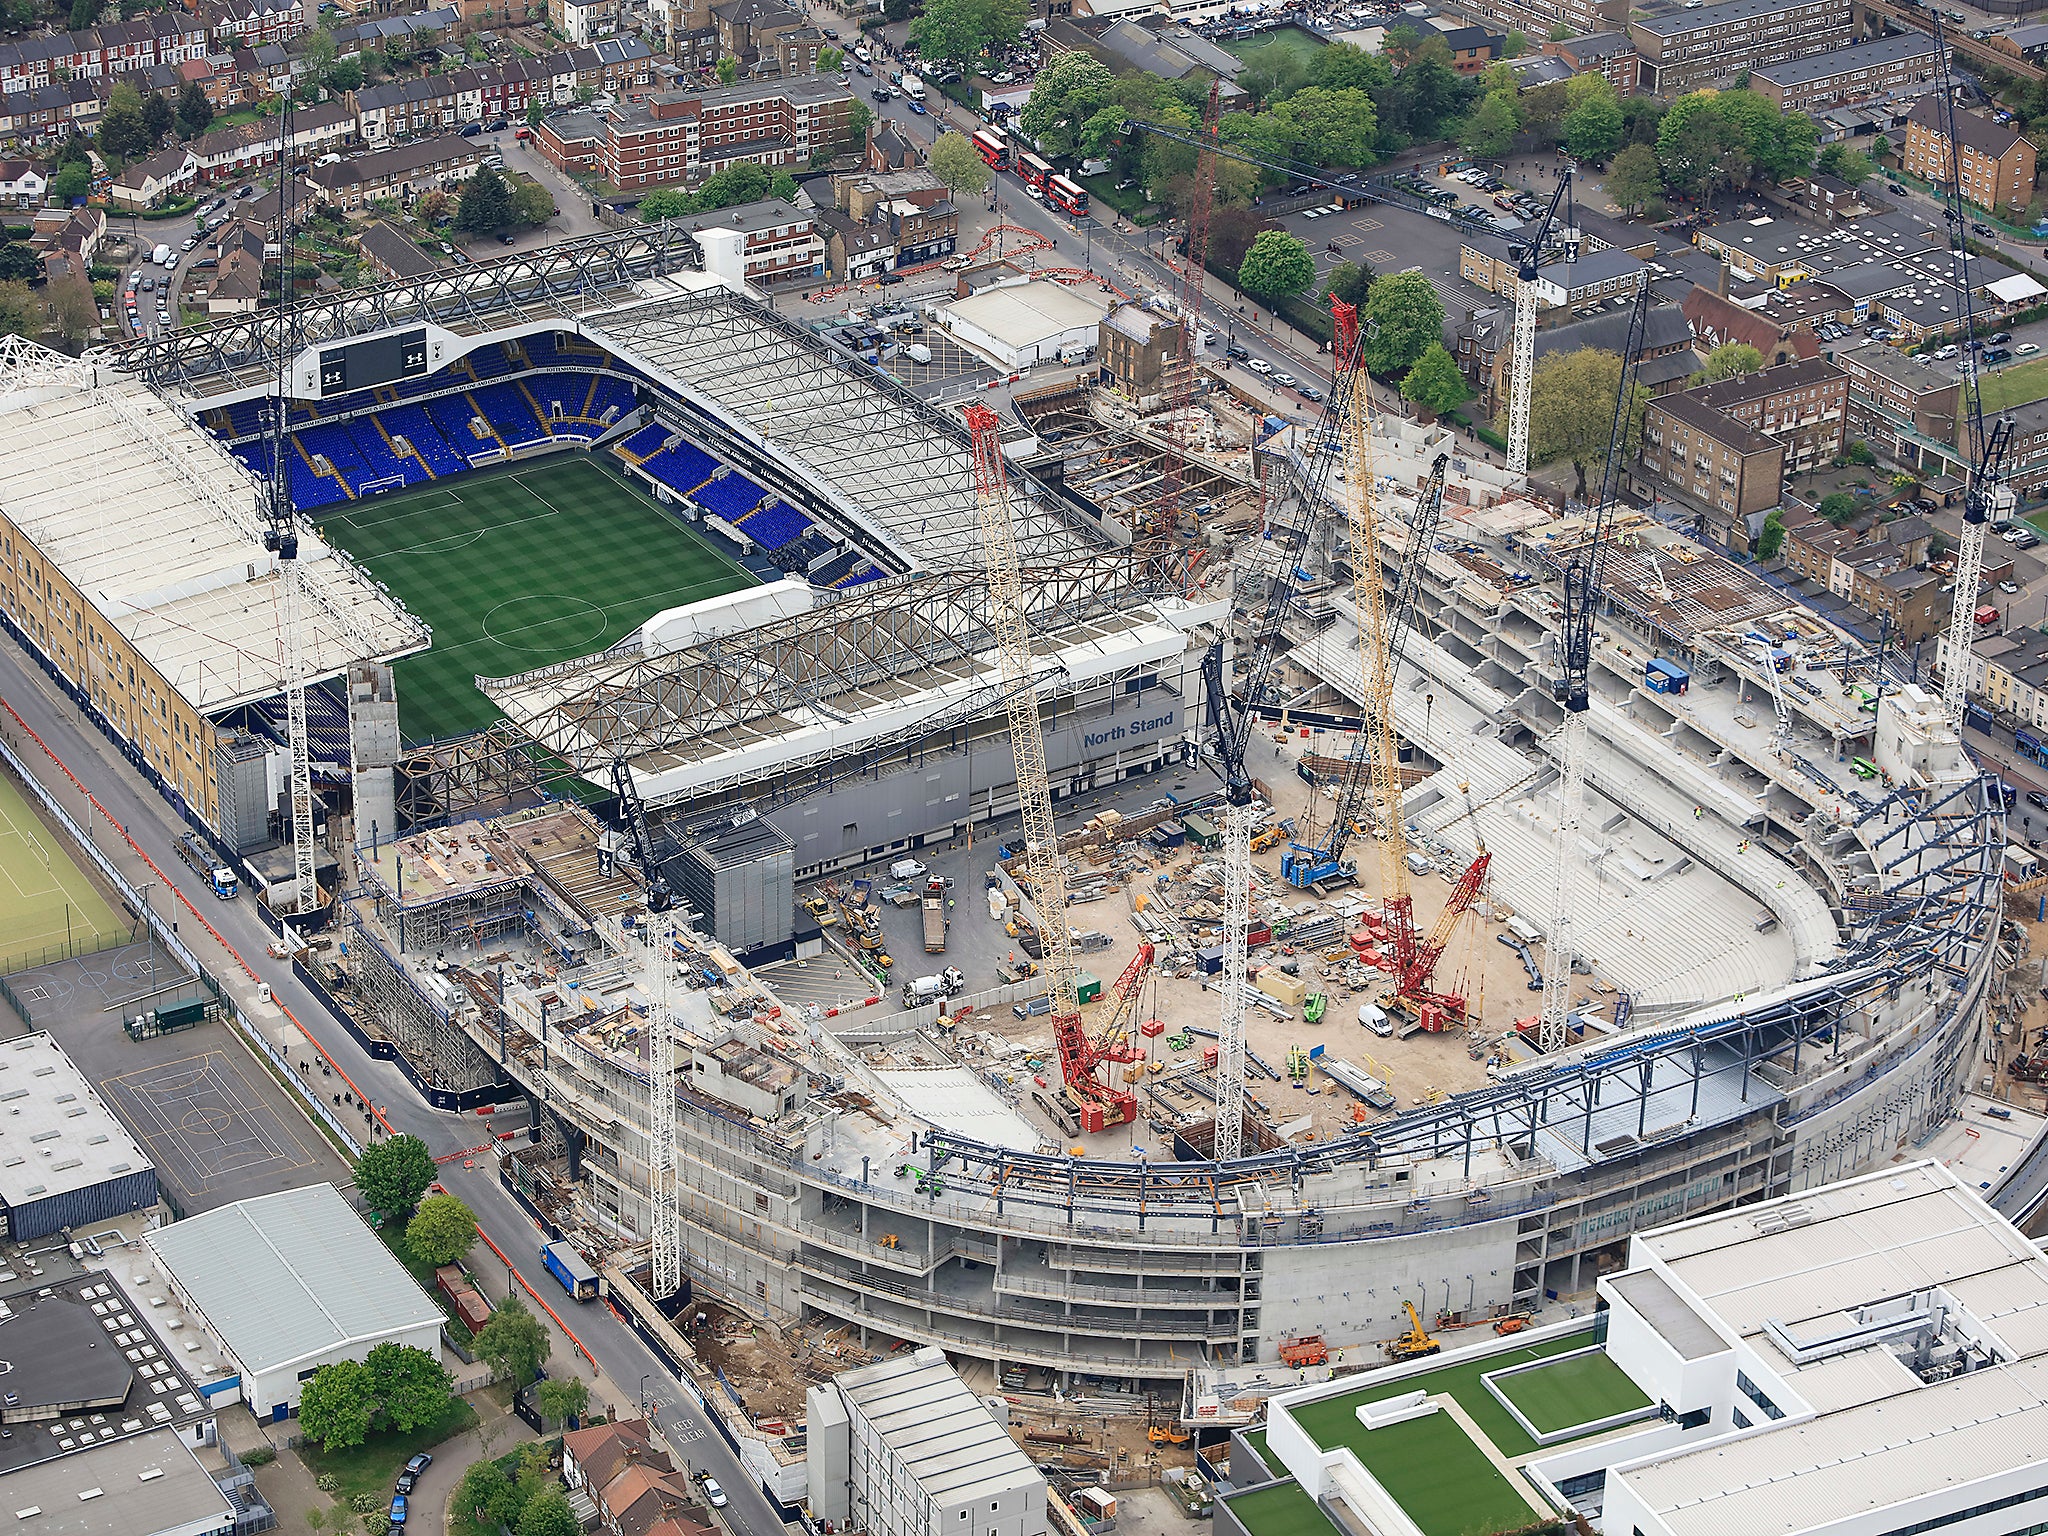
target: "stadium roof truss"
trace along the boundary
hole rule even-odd
[[[943,570],[974,559],[979,541],[972,463],[962,422],[903,388],[895,379],[829,346],[809,330],[767,307],[724,290],[708,290],[583,317],[583,331],[634,358],[684,396],[695,396],[712,415],[741,424],[814,483],[832,492],[836,507],[918,567]],[[1092,557],[1114,538],[1059,498],[1026,481],[1013,494],[1021,559],[1041,564]]]
[[[537,250],[298,304],[293,308],[293,355],[305,346],[425,321],[465,336],[533,320],[556,318],[574,329],[579,312],[617,300],[643,280],[702,270],[701,251],[692,237],[667,222],[566,240]],[[137,339],[107,353],[112,366],[137,373],[158,387],[178,387],[202,398],[273,381],[278,371],[279,317],[273,308],[252,315],[219,319],[204,327],[175,329],[161,336]]]
[[[735,751],[764,746],[821,723],[844,724],[862,713],[911,703],[925,691],[970,683],[993,711],[1003,698],[986,683],[986,653],[993,649],[985,577],[977,570],[875,582],[819,609],[665,655],[609,654],[505,679],[477,678],[478,687],[539,745],[584,774],[599,773],[620,757],[649,775]],[[1128,580],[1129,552],[1117,551],[1026,573],[1026,590],[1042,652],[1122,633],[1160,618]],[[940,705],[921,719],[929,732],[960,711]],[[795,756],[776,765],[785,773],[802,766]]]

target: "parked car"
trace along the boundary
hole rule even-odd
[[[1298,381],[1291,373],[1276,370],[1271,375],[1272,380],[1277,384],[1286,387],[1294,387]]]
[[[2029,342],[2020,344],[2015,350],[2016,355],[2027,356],[2037,353],[2042,349],[2035,343]]]
[[[1248,350],[1240,343],[1233,341],[1226,344],[1224,350],[1225,356],[1234,361],[1247,361],[1251,355]]]
[[[402,1527],[407,1523],[408,1513],[408,1498],[402,1494],[394,1494],[390,1504],[388,1514],[389,1524],[394,1527]]]
[[[705,1476],[701,1481],[707,1502],[714,1508],[725,1508],[730,1500],[714,1477]]]
[[[1304,398],[1313,403],[1321,403],[1324,398],[1324,393],[1314,385],[1299,385],[1298,393]]]
[[[417,1478],[431,1465],[434,1459],[431,1453],[422,1452],[409,1459],[404,1468],[405,1472]]]
[[[2026,793],[2025,798],[2028,804],[2038,809],[2048,810],[2048,797],[2037,791],[2030,791]]]
[[[2018,595],[2022,590],[2019,585],[2009,580],[2003,580],[1998,583],[1998,590],[2002,593],[2009,596]]]
[[[1906,197],[1908,194],[1907,189],[1902,185],[1898,183],[1887,183],[1888,191],[1893,195],[1899,197]]]
[[[1250,371],[1263,376],[1272,375],[1275,371],[1274,366],[1264,359],[1252,358],[1243,365]]]
[[[1984,365],[1995,367],[2012,360],[2013,354],[2009,349],[2002,347],[1991,347],[1984,352],[1981,360]]]

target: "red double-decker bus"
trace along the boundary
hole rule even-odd
[[[1047,200],[1074,216],[1085,216],[1089,211],[1089,195],[1078,183],[1064,175],[1055,175],[1045,189]]]
[[[993,169],[999,171],[1007,168],[1009,164],[1009,147],[999,135],[987,129],[982,129],[973,134],[972,143],[986,163]]]
[[[1054,178],[1056,174],[1051,164],[1036,154],[1020,150],[1015,157],[1014,168],[1018,175],[1031,186],[1043,191]]]

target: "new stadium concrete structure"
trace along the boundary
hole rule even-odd
[[[863,553],[880,577],[749,626],[670,645],[652,624],[635,643],[519,677],[478,680],[509,721],[473,748],[447,748],[437,826],[412,828],[408,855],[441,860],[441,890],[366,859],[349,974],[328,977],[355,1026],[397,1042],[423,1085],[457,1096],[518,1090],[533,1104],[537,1143],[508,1156],[505,1177],[590,1249],[639,1257],[662,1224],[648,1197],[671,1119],[682,1269],[697,1288],[771,1320],[833,1319],[871,1343],[913,1339],[969,1357],[1157,1386],[1274,1360],[1283,1336],[1318,1331],[1336,1348],[1387,1337],[1407,1304],[1483,1315],[1585,1293],[1637,1230],[1695,1212],[1791,1192],[1879,1165],[1948,1119],[1985,1046],[1983,1006],[1996,977],[2004,812],[1924,692],[1891,678],[1873,715],[1818,684],[1790,691],[1763,674],[1744,634],[1784,616],[1696,547],[1645,526],[1603,620],[1586,854],[1597,872],[1576,963],[1631,1002],[1548,1058],[1508,1041],[1488,1085],[1387,1115],[1327,1142],[1283,1144],[1230,1163],[1076,1155],[1043,1125],[991,1140],[929,1112],[931,1095],[870,1067],[859,1047],[926,1029],[932,1010],[828,1020],[777,1007],[774,979],[679,926],[635,922],[636,876],[596,858],[602,828],[572,808],[499,814],[489,793],[529,742],[596,779],[622,760],[657,813],[753,806],[789,839],[799,869],[832,869],[948,837],[1011,809],[995,659],[974,545],[966,440],[960,425],[757,301],[705,282],[686,246],[636,232],[313,306],[290,350],[428,323],[449,352],[541,332],[581,336],[632,367],[640,394],[600,442],[655,422],[704,440]],[[1240,643],[1276,568],[1290,572],[1288,697],[1252,703],[1343,711],[1358,689],[1346,601],[1353,553],[1334,540],[1237,550],[1236,584],[1195,585],[1087,498],[1035,475],[1027,459],[1016,483],[1059,791],[1200,758],[1199,656],[1214,639]],[[1578,526],[1525,505],[1473,467],[1452,541],[1430,555],[1416,651],[1395,708],[1420,763],[1405,815],[1447,857],[1484,839],[1516,904],[1537,911],[1554,790],[1550,572]],[[106,360],[190,418],[266,393],[284,342],[258,316],[132,348]],[[683,1059],[672,1089],[661,1089],[633,1007],[670,1009]],[[40,376],[0,395],[10,433],[57,393],[143,387]],[[1818,621],[1796,622],[1799,676],[1826,679],[1847,642]],[[1437,440],[1399,425],[1384,434],[1389,481],[1411,487]],[[1645,690],[1642,661],[1682,654],[1698,681],[1682,701]],[[1263,449],[1270,499],[1296,494],[1302,457],[1286,433]],[[563,989],[583,978],[616,990],[621,1006],[565,1017]],[[943,1091],[993,1093],[983,1071],[954,1064]],[[1831,764],[1868,756],[1884,777],[1838,784]],[[465,875],[464,848],[503,850]]]

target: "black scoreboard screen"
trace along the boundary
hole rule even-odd
[[[387,385],[402,379],[424,376],[428,371],[427,330],[417,327],[319,351],[321,396]]]

